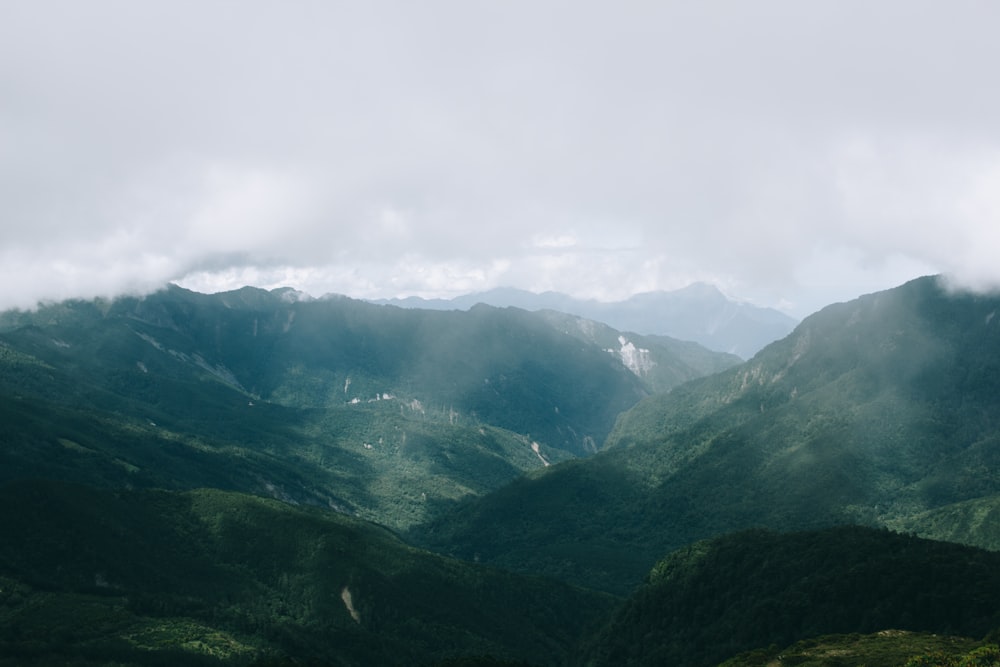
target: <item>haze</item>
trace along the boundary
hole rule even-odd
[[[959,285],[990,290],[1000,284],[1000,92],[994,84],[1000,5],[986,2],[420,2],[6,2],[0,5],[0,308],[32,306],[40,300],[147,292],[171,281],[202,291],[288,285],[316,295],[334,292],[360,297],[447,296],[503,285],[607,300],[706,280],[731,294],[802,317],[825,304],[895,285],[920,274],[944,272]]]

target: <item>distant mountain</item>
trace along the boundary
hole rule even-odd
[[[991,547],[997,543],[996,499],[1000,490],[1000,297],[948,293],[935,278],[923,278],[895,289],[829,307],[803,321],[790,336],[767,347],[749,362],[642,401],[619,419],[602,453],[586,461],[567,462],[531,479],[521,479],[413,532],[413,537],[438,550],[526,571],[541,572],[608,590],[626,591],[639,580],[658,555],[698,539],[753,526],[800,530],[846,523],[895,527]],[[949,531],[946,523],[949,516],[963,519]]]
[[[462,657],[491,656],[495,659],[559,665],[585,632],[597,626],[612,609],[614,598],[533,577],[521,577],[490,568],[453,561],[411,548],[382,527],[328,512],[294,507],[272,500],[213,490],[108,492],[66,483],[21,481],[0,488],[0,666],[72,664],[80,667],[168,665],[430,665]]]
[[[593,636],[574,663],[591,667],[618,665],[648,666],[709,667],[739,652],[757,650],[735,664],[875,664],[871,661],[832,661],[834,655],[815,655],[810,662],[779,658],[775,649],[801,640],[834,634],[876,633],[893,636],[893,644],[883,643],[882,652],[893,652],[897,667],[913,655],[930,652],[920,637],[908,636],[903,631],[959,635],[978,639],[1000,627],[1000,553],[879,531],[854,527],[788,534],[752,530],[692,544],[669,555],[654,567],[645,584],[637,590],[602,631]],[[972,648],[968,641],[959,644],[965,652]],[[920,662],[940,666],[946,662]]]
[[[605,323],[617,329],[647,335],[663,335],[682,340],[694,341],[712,350],[731,353],[747,359],[766,345],[787,335],[798,324],[796,320],[774,309],[759,307],[729,299],[713,286],[703,283],[696,283],[678,290],[642,293],[620,302],[604,302],[576,299],[567,295],[553,292],[536,293],[510,288],[502,288],[458,297],[449,300],[412,298],[379,300],[373,302],[412,308],[440,310],[466,310],[479,303],[502,307],[512,306],[528,310],[554,310]]]
[[[664,340],[640,341],[640,349],[618,332],[599,329],[615,346],[565,333],[543,314],[481,306],[466,312],[429,312],[374,305],[345,298],[307,299],[292,290],[246,289],[208,296],[173,287],[144,298],[63,302],[33,311],[0,313],[0,480],[43,476],[114,487],[221,488],[263,494],[293,502],[323,505],[401,529],[432,516],[464,496],[483,494],[531,470],[597,450],[620,413],[650,393],[734,363],[729,357]],[[622,349],[648,356],[652,367],[628,367]]]

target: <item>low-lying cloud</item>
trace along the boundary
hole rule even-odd
[[[1000,285],[1000,127],[1000,91],[990,84],[1000,48],[993,34],[1000,9],[977,2],[709,3],[362,3],[80,3],[40,1],[0,7],[0,307],[29,307],[39,300],[148,291],[170,280],[205,290],[288,284],[311,293],[339,292],[358,296],[445,295],[506,285],[607,299],[706,279],[740,295],[802,315],[831,301],[887,287],[924,272],[948,272],[960,283],[984,289]]]

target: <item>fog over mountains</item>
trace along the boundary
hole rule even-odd
[[[710,349],[731,353],[747,359],[769,343],[785,336],[795,327],[796,320],[775,309],[760,307],[728,298],[714,286],[704,283],[693,283],[687,287],[673,291],[661,291],[638,294],[624,301],[612,302],[579,299],[556,292],[535,293],[511,288],[503,288],[447,299],[424,299],[416,297],[372,301],[412,308],[438,309],[468,309],[479,302],[500,307],[512,306],[532,311],[546,309],[569,313],[608,324],[618,329],[644,334],[664,335],[683,340],[694,341]]]
[[[520,1],[0,0],[0,667],[1000,667],[1000,85],[1000,2],[973,0],[613,2]]]

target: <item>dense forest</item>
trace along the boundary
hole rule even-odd
[[[614,619],[590,641],[581,665],[715,665],[733,655],[756,647],[786,646],[802,639],[832,634],[869,634],[888,629],[983,638],[1000,627],[1000,553],[860,527],[843,527],[819,531],[781,534],[761,530],[740,532],[692,544],[671,554],[654,567],[647,580],[614,615]]]

